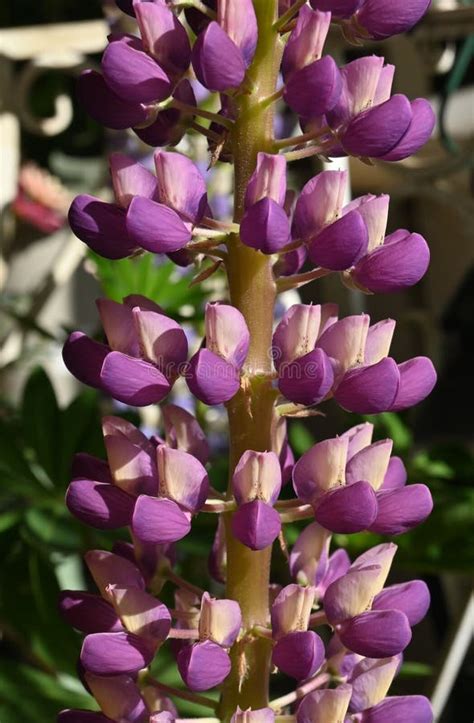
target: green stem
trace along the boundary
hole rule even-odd
[[[271,385],[272,362],[271,346],[276,287],[273,275],[271,258],[241,243],[235,233],[229,239],[226,265],[231,303],[245,316],[250,333],[250,347],[245,367],[242,388],[228,404],[230,444],[230,468],[232,472],[242,453],[249,449],[260,451],[270,450],[272,446],[271,425],[276,395]],[[275,92],[282,49],[282,45],[274,25],[278,15],[278,0],[254,0],[259,30],[259,38],[254,60],[248,72],[252,93],[236,98],[236,121],[230,137],[233,146],[235,169],[235,222],[240,222],[244,211],[244,198],[248,181],[255,168],[258,151],[271,152],[273,141],[273,122],[274,106],[260,103]],[[255,552],[240,544],[231,534],[229,513],[226,520],[227,538],[227,597],[237,600],[241,608],[244,630],[248,631],[255,626],[267,626],[269,614],[269,591],[271,547]],[[218,714],[224,722],[228,722],[238,706],[243,709],[264,707],[268,704],[271,645],[270,639],[258,638],[234,646],[231,652],[232,670],[224,684]]]

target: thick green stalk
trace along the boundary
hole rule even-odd
[[[271,427],[275,394],[268,377],[272,369],[271,344],[276,288],[270,258],[242,244],[236,235],[229,241],[229,255],[226,264],[231,302],[242,312],[249,328],[251,339],[242,389],[228,405],[230,444],[230,469],[233,470],[241,455],[248,449],[264,451],[272,448]],[[275,91],[281,57],[281,42],[273,25],[278,16],[278,0],[253,0],[259,27],[259,40],[254,60],[248,74],[251,92],[237,100],[237,118],[232,135],[235,169],[235,222],[242,219],[246,186],[255,167],[258,151],[271,152],[273,140],[273,105],[266,107],[260,102]],[[227,521],[227,596],[238,601],[242,611],[244,630],[249,630],[255,625],[267,625],[269,613],[269,587],[271,547],[255,553],[232,538],[229,515]],[[271,646],[268,640],[256,639],[243,645],[236,644],[231,653],[233,665],[232,671],[224,686],[219,711],[222,721],[228,721],[238,705],[243,709],[265,707],[268,703]]]

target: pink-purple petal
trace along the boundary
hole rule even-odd
[[[133,514],[134,498],[113,485],[86,479],[75,479],[70,483],[66,495],[66,504],[71,514],[86,524],[99,529],[115,529],[127,526],[130,522]]]
[[[327,355],[322,349],[315,349],[307,354],[291,362],[281,365],[279,371],[278,387],[283,395],[288,399],[298,404],[309,405],[317,404],[323,400],[333,386],[334,378],[333,368]]]
[[[73,233],[93,250],[101,256],[114,260],[128,257],[136,250],[137,246],[129,236],[126,226],[126,215],[124,209],[114,204],[106,203],[90,195],[84,194],[76,197],[69,210],[68,219]]]
[[[366,250],[368,241],[368,233],[366,224],[359,212],[355,210],[348,213],[321,231],[316,237],[311,240],[309,247],[309,258],[315,264],[330,270],[341,271],[351,267]]]
[[[431,392],[436,384],[437,376],[434,366],[430,359],[426,357],[415,357],[399,365],[400,383],[397,395],[391,407],[391,411],[401,411],[417,404],[425,399]]]
[[[215,405],[229,401],[238,392],[240,385],[239,372],[233,364],[207,349],[202,349],[194,355],[190,361],[185,375],[189,389],[196,397],[206,404]]]
[[[272,661],[283,673],[297,680],[302,680],[310,677],[320,668],[323,662],[325,654],[325,649],[321,639],[314,631],[299,631],[292,632],[282,637],[276,644],[273,650]]]
[[[191,233],[177,213],[167,206],[144,197],[135,197],[131,202],[126,217],[126,224],[128,233],[134,244],[154,253],[167,253],[181,250],[191,239]]]
[[[139,103],[150,103],[164,101],[170,94],[171,86],[169,77],[159,65],[149,56],[144,52],[134,47],[126,40],[111,41],[102,56],[102,69],[106,83],[115,94],[128,101]]]
[[[199,36],[193,47],[192,60],[193,68],[200,83],[210,90],[220,92],[239,87],[244,79],[246,68],[242,52],[217,22],[211,22]],[[226,62],[221,62],[224,57]]]
[[[190,690],[198,692],[208,690],[222,683],[231,671],[231,662],[228,654],[222,647],[211,641],[205,641],[189,646],[183,647],[179,652],[177,660],[179,672],[185,683]]]
[[[135,406],[147,406],[161,401],[169,392],[171,387],[170,383],[162,373],[154,366],[148,362],[133,358],[119,352],[111,352],[105,357],[100,374],[100,387],[118,401]]]
[[[81,651],[80,659],[85,670],[97,675],[105,675],[134,674],[150,664],[154,656],[154,647],[147,641],[133,634],[121,632],[113,633],[96,633],[88,635],[85,639]]]
[[[278,536],[281,529],[281,523],[279,514],[271,505],[259,500],[254,500],[239,507],[232,517],[232,531],[234,536],[244,545],[252,550],[261,550],[271,545]]]
[[[422,484],[413,484],[398,489],[382,490],[377,493],[378,510],[377,517],[370,527],[371,531],[385,535],[397,535],[402,534],[422,523],[431,513],[433,506],[432,496],[427,486]]]
[[[377,500],[371,485],[365,481],[361,481],[331,490],[321,497],[315,509],[315,518],[320,525],[335,533],[348,534],[368,529],[377,517]]]
[[[357,616],[344,622],[339,626],[338,633],[341,640],[348,649],[365,657],[378,658],[384,658],[397,655],[405,649],[411,640],[411,629],[406,614],[397,610],[389,610],[385,611],[374,611],[364,612]]]
[[[392,409],[400,386],[400,375],[397,365],[393,359],[387,357],[374,365],[359,367],[348,371],[335,391],[334,396],[337,402],[346,410],[360,414],[375,414]]]
[[[187,535],[191,528],[190,515],[186,513],[172,500],[141,495],[137,500],[135,507],[132,523],[133,532],[140,541],[145,543],[164,544],[178,541]]]

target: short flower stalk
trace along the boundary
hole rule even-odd
[[[297,195],[287,190],[287,164],[299,154],[344,155],[394,162],[417,151],[430,137],[435,117],[426,101],[391,93],[394,68],[375,55],[339,67],[323,50],[331,22],[337,24],[351,43],[383,38],[410,29],[427,10],[427,1],[394,2],[303,0],[212,0],[174,3],[163,0],[116,0],[119,8],[137,20],[139,35],[112,36],[102,59],[102,72],[84,71],[78,91],[91,115],[108,128],[131,129],[155,150],[155,174],[121,154],[113,154],[110,165],[115,201],[109,204],[86,194],[74,200],[69,216],[73,232],[95,252],[114,260],[141,253],[164,254],[183,267],[203,257],[226,268],[229,298],[206,305],[204,342],[191,354],[184,329],[151,300],[134,293],[119,302],[98,300],[105,344],[74,331],[64,346],[64,361],[78,380],[138,408],[164,402],[179,377],[184,378],[192,395],[204,405],[226,405],[229,423],[230,479],[226,494],[211,488],[208,474],[212,451],[195,416],[173,403],[162,404],[164,428],[152,437],[117,416],[102,420],[106,460],[77,454],[66,501],[71,514],[97,529],[129,528],[130,542],[117,541],[112,551],[90,550],[85,558],[96,592],[63,591],[60,611],[72,626],[85,635],[80,656],[80,676],[98,704],[99,712],[64,710],[59,723],[152,723],[182,721],[178,705],[183,699],[208,709],[199,720],[238,723],[432,722],[431,706],[423,696],[386,696],[415,626],[427,612],[430,593],[422,580],[386,586],[397,544],[385,541],[351,561],[344,549],[332,549],[333,534],[368,530],[392,538],[420,524],[432,511],[431,493],[424,484],[408,484],[402,460],[392,454],[392,440],[372,441],[373,424],[356,425],[336,438],[320,440],[296,462],[287,438],[287,416],[316,414],[326,402],[363,415],[407,409],[426,398],[437,378],[430,360],[421,356],[398,364],[389,354],[396,323],[389,319],[373,323],[367,313],[340,318],[336,304],[294,304],[275,322],[277,295],[330,274],[338,274],[343,284],[370,294],[400,291],[418,282],[427,270],[430,250],[421,235],[403,229],[386,236],[389,196],[365,195],[344,206],[346,173],[327,170],[313,177]],[[190,128],[208,137],[213,164],[231,160],[234,170],[233,222],[213,217],[204,176],[190,158],[162,147],[176,145]],[[181,578],[175,570],[176,552],[198,514],[213,515],[217,531],[209,559],[212,593]],[[150,667],[164,644],[171,648],[184,686],[172,688],[151,675]],[[302,130],[292,138],[275,138],[275,112],[283,101],[298,118]],[[289,585],[275,585],[271,572],[272,547],[279,543],[287,556]],[[197,81],[221,101],[216,113],[199,108],[195,93]],[[310,520],[288,551],[283,526],[294,520]],[[275,671],[293,681],[294,691],[277,698],[272,690]],[[159,600],[164,585],[175,591],[172,609]],[[294,497],[280,499],[281,489],[291,481]]]

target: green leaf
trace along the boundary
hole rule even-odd
[[[54,480],[56,476],[58,452],[57,444],[59,433],[59,411],[56,396],[50,381],[43,369],[37,367],[29,377],[23,392],[22,417],[26,443],[33,449],[37,462],[44,468],[50,479]]]
[[[64,485],[69,482],[73,455],[77,452],[86,452],[100,456],[103,452],[103,444],[101,430],[101,418],[98,395],[95,390],[85,390],[65,409],[61,411],[60,419],[61,423],[61,441],[58,452],[58,482]]]
[[[201,286],[190,287],[191,273],[177,269],[175,265],[170,261],[157,264],[153,254],[146,254],[133,259],[125,259],[111,262],[96,255],[92,254],[98,278],[106,295],[114,300],[121,302],[124,297],[130,294],[140,294],[146,296],[165,308],[166,313],[178,318],[183,305],[190,308],[186,318],[201,318],[204,302],[206,295]]]
[[[38,539],[42,543],[57,550],[76,550],[80,548],[82,538],[78,527],[75,521],[71,519],[69,514],[64,505],[64,510],[59,514],[51,510],[44,510],[33,507],[26,512],[25,519],[27,526]]]
[[[314,438],[307,428],[302,422],[295,421],[289,424],[289,433],[290,445],[298,457],[309,449],[314,443]]]
[[[91,709],[95,707],[93,701],[87,694],[72,690],[70,686],[66,687],[62,678],[53,674],[46,673],[31,666],[19,664],[11,661],[0,661],[0,719],[2,723],[24,723],[28,721],[36,721],[40,723],[55,720],[58,711],[64,708],[74,708]]]

